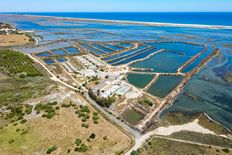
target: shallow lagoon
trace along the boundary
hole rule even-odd
[[[148,89],[148,93],[153,94],[151,95],[157,96],[161,98],[163,98],[171,92],[174,88],[178,86],[178,84],[182,81],[183,77],[181,76],[160,76],[156,82]]]

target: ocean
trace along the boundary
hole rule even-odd
[[[232,12],[147,12],[119,13],[111,12],[113,13],[91,13],[78,13],[74,12],[70,13],[66,12],[60,12],[58,13],[54,12],[44,13],[46,12],[40,13],[16,13],[19,14],[27,14],[34,15],[49,16],[62,17],[83,18],[97,19],[110,20],[134,21],[145,22],[154,22],[167,23],[188,24],[212,25],[228,26],[232,26]]]

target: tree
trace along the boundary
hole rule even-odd
[[[93,132],[89,137],[90,139],[94,139],[96,136]]]

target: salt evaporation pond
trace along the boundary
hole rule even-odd
[[[148,83],[149,85],[149,83],[154,77],[154,75],[150,74],[143,74],[133,73],[129,73],[128,72],[127,77],[128,82],[136,87],[140,88],[144,88]]]
[[[52,54],[48,52],[44,52],[36,54],[36,56],[43,57],[51,56]]]
[[[189,56],[193,56],[197,54],[203,50],[204,48],[204,46],[202,45],[198,45],[186,43],[176,42],[154,42],[152,43],[147,43],[148,45],[156,47],[158,49],[165,49],[169,51],[174,51],[183,53]]]
[[[52,64],[56,63],[53,61],[55,60],[49,59],[43,59],[44,62],[49,65]]]
[[[182,81],[183,77],[181,76],[160,76],[156,82],[148,89],[148,93],[150,93],[152,95],[157,96],[161,98],[163,98],[171,92],[174,88],[178,86],[178,84]]]
[[[171,52],[162,52],[157,54],[156,54],[150,57],[149,58],[139,62],[136,62],[130,65],[130,67],[141,68],[146,68],[153,69],[154,72],[168,72],[166,73],[176,72],[178,68],[180,68],[184,63],[190,59],[191,58],[185,55],[181,55],[177,53]]]
[[[208,47],[208,49],[195,60],[190,64],[186,67],[184,68],[183,72],[185,73],[189,72],[194,69],[194,68],[198,66],[198,64],[199,64],[212,53],[214,49],[212,47]]]
[[[78,53],[80,53],[80,52],[77,48],[73,47],[66,47],[68,48],[64,48],[69,54],[74,55]]]
[[[65,58],[60,57],[58,58],[57,59],[58,62],[64,62],[68,60]]]
[[[56,55],[66,55],[65,51],[61,49],[55,49],[54,51],[53,49],[53,53]]]

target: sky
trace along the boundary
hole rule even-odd
[[[0,0],[0,12],[232,12],[232,0]]]

